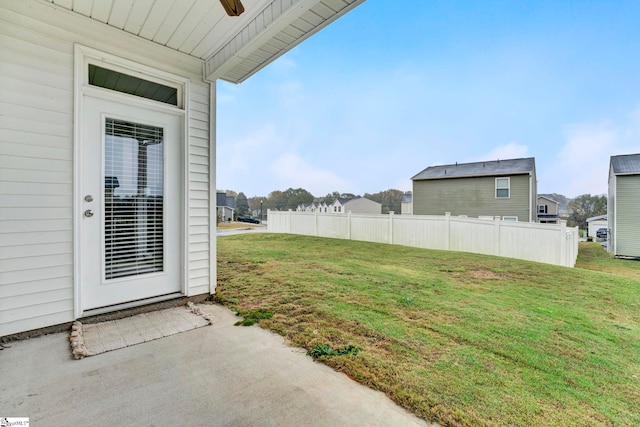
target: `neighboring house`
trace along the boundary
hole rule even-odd
[[[401,214],[404,215],[409,215],[413,214],[413,197],[412,193],[406,193],[402,195],[401,202]]]
[[[587,218],[588,230],[588,237],[592,237],[595,238],[597,230],[601,228],[608,228],[608,216],[607,214],[601,215],[593,217]]]
[[[232,220],[234,216],[235,206],[235,199],[233,196],[229,196],[224,192],[216,192],[217,215],[223,222],[226,221]]]
[[[297,206],[296,211],[299,212],[317,212],[321,213],[328,212],[328,207],[326,203],[322,202],[315,201],[309,204],[301,204]]]
[[[553,224],[558,223],[559,217],[559,202],[556,201],[546,196],[537,196],[537,218],[538,222],[543,223],[551,223]]]
[[[514,159],[434,166],[430,166],[413,177],[413,215],[443,215],[448,212],[455,216],[482,217],[500,217],[505,220],[536,222],[536,199],[537,193],[535,163],[535,158]]]
[[[356,214],[381,214],[382,210],[382,205],[379,203],[363,197],[355,197],[353,198],[339,198],[334,201],[334,203],[328,206],[328,211],[334,213],[345,213],[350,212]]]
[[[617,256],[640,258],[640,154],[611,156],[610,161],[608,196],[607,210],[608,214],[608,226],[610,230],[608,245],[608,251]]]
[[[67,324],[82,317],[178,297],[208,297],[216,288],[215,192],[216,80],[240,83],[365,0],[253,0],[245,3],[246,11],[239,17],[228,16],[219,0],[162,1],[0,0],[2,51],[0,82],[3,108],[0,117],[0,179],[3,189],[0,193],[0,337],[49,326]]]

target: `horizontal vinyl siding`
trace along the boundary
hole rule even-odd
[[[74,317],[73,186],[73,114],[74,86],[73,81],[74,43],[78,43],[190,79],[187,163],[187,235],[187,291],[189,295],[208,292],[210,279],[208,275],[210,264],[208,219],[209,141],[209,84],[201,80],[202,63],[162,47],[41,2],[0,0],[0,159],[0,336],[72,321]]]
[[[211,213],[209,207],[209,158],[209,141],[208,137],[210,133],[209,120],[209,86],[192,84],[189,106],[189,129],[190,137],[188,154],[189,158],[189,176],[188,195],[189,204],[188,269],[188,295],[192,296],[209,292],[210,286],[210,269],[212,260],[208,244],[210,236],[209,231]],[[196,244],[206,242],[206,245]]]
[[[495,177],[458,178],[431,180],[418,180],[413,182],[413,214],[418,215],[443,215],[448,211],[454,216],[465,215],[469,217],[492,216],[517,216],[519,221],[529,221],[529,202],[530,198],[529,183],[529,175],[510,176],[510,197],[506,199],[495,199]]]
[[[4,12],[0,16],[0,88],[3,95],[0,103],[0,216],[0,336],[73,320],[73,133],[73,46],[54,40],[45,39],[35,31],[10,22],[11,15]]]
[[[617,228],[616,233],[617,240],[616,245],[616,255],[640,257],[640,175],[632,176],[618,176],[616,181],[617,187],[617,219],[616,224]]]

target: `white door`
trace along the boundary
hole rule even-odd
[[[181,292],[181,209],[182,203],[180,171],[181,163],[182,117],[169,112],[154,111],[136,106],[85,96],[83,106],[80,177],[80,202],[81,227],[79,239],[80,267],[80,292],[82,311]]]

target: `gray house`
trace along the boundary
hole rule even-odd
[[[218,218],[222,221],[227,221],[233,219],[234,215],[235,207],[235,199],[233,196],[229,196],[224,192],[217,192],[216,196],[217,214]]]
[[[610,161],[608,196],[608,222],[610,231],[608,247],[608,251],[617,256],[634,257],[640,257],[640,154],[611,156]]]
[[[536,201],[537,193],[535,163],[535,157],[459,164],[430,166],[413,177],[413,214],[418,215],[444,215],[446,211],[456,216],[463,215],[470,217],[493,217],[498,216],[505,220],[532,222],[536,221]]]
[[[328,206],[329,212],[336,213],[344,213],[349,212],[357,214],[380,214],[382,210],[382,205],[379,203],[363,197],[355,197],[351,198],[337,198],[334,203]]]

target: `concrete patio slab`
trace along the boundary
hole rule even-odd
[[[399,407],[382,394],[361,385],[322,364],[316,363],[301,350],[288,347],[281,337],[257,327],[235,327],[236,316],[220,305],[208,305],[201,308],[214,319],[213,325],[80,360],[73,360],[66,334],[62,333],[8,343],[11,347],[0,352],[0,417],[29,417],[32,425],[46,426],[169,425],[235,426],[301,426],[305,425],[342,426],[423,426],[428,424]]]

